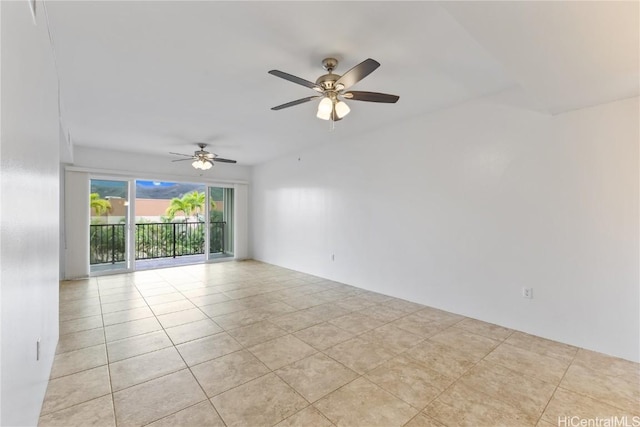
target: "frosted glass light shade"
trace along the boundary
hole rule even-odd
[[[333,107],[333,103],[331,99],[327,97],[324,97],[320,102],[318,108],[318,112],[329,113],[331,113],[331,111]]]
[[[321,100],[319,104],[317,113],[317,117],[323,120],[328,120],[330,119],[333,107],[333,103],[331,99],[327,97],[326,97]]]
[[[211,168],[212,166],[211,162],[202,160],[195,160],[192,164],[192,166],[196,169],[207,170]]]
[[[336,114],[338,118],[342,118],[346,116],[350,111],[350,109],[346,103],[342,101],[338,101],[335,106],[335,108]]]

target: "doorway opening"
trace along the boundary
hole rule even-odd
[[[91,190],[90,271],[97,274],[105,272],[141,270],[180,265],[200,263],[210,260],[217,260],[234,257],[234,189],[230,188],[208,186],[204,184],[141,180],[120,181],[91,179]],[[130,197],[133,201],[131,207],[128,201]]]
[[[203,262],[205,258],[204,254],[205,232],[204,214],[206,198],[206,186],[201,184],[140,180],[136,180],[135,219],[135,268],[138,270]]]
[[[90,269],[91,273],[129,270],[128,258],[128,204],[129,194],[128,181],[90,179]]]
[[[140,270],[163,267],[199,263],[214,259],[233,257],[233,189],[211,187],[201,184],[136,180],[135,219],[135,269]]]
[[[234,256],[234,226],[233,222],[234,214],[234,188],[213,187],[209,187],[209,242],[208,259],[215,259],[225,258]]]

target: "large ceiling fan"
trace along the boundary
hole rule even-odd
[[[383,103],[396,103],[400,96],[374,92],[350,91],[345,91],[367,76],[380,66],[378,62],[370,58],[352,68],[341,76],[332,72],[339,63],[335,58],[327,58],[322,61],[323,67],[328,73],[319,77],[315,83],[278,70],[270,70],[270,74],[317,91],[320,94],[296,100],[271,108],[273,110],[278,110],[308,102],[312,100],[322,98],[318,106],[317,117],[324,120],[338,121],[349,113],[350,109],[343,99]]]
[[[208,145],[204,143],[199,143],[197,144],[200,149],[195,151],[193,155],[189,155],[180,153],[170,152],[170,154],[187,157],[183,159],[178,159],[172,160],[172,162],[185,161],[193,160],[192,165],[195,169],[207,170],[211,168],[216,162],[227,163],[237,163],[237,161],[218,157],[218,155],[204,150]]]

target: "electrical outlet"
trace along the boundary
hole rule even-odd
[[[522,288],[522,296],[523,298],[532,299],[533,297],[533,289],[531,288]]]

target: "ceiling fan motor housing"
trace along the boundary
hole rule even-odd
[[[332,91],[337,90],[335,83],[341,76],[336,74],[329,73],[321,76],[316,80],[316,84],[322,87],[324,91]]]
[[[329,72],[330,73],[336,68],[338,64],[338,60],[334,58],[325,58],[322,62],[323,68]]]
[[[316,80],[316,84],[322,87],[324,92],[331,91],[338,91],[344,88],[338,88],[335,84],[338,79],[340,79],[341,75],[335,74],[332,72],[338,64],[338,61],[334,58],[327,58],[323,60],[323,68],[328,71],[328,74],[322,75]]]

